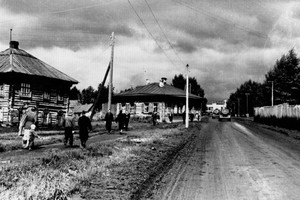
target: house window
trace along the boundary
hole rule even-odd
[[[31,93],[30,84],[26,83],[21,83],[21,89],[20,96],[23,97],[31,97]]]
[[[4,97],[4,84],[3,84],[1,85],[0,86],[0,97]]]
[[[44,91],[43,95],[43,99],[46,100],[50,100],[50,92],[46,91]]]
[[[59,101],[63,101],[64,99],[62,94],[60,93],[58,93],[57,100]]]

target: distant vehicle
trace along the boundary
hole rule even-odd
[[[220,110],[219,109],[215,109],[212,113],[212,119],[218,118],[220,113]]]
[[[223,120],[224,119],[229,120],[227,121],[231,121],[231,114],[229,109],[225,108],[221,110],[219,117],[219,121]]]

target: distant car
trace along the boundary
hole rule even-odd
[[[212,113],[212,119],[218,118],[220,113],[220,110],[219,109],[215,109]]]
[[[219,117],[219,121],[224,120],[232,121],[231,120],[231,114],[229,109],[225,108],[221,110]]]

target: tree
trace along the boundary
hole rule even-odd
[[[185,88],[186,80],[182,74],[177,75],[179,76],[175,75],[175,76],[172,80],[172,85],[177,88],[184,90]]]
[[[90,86],[88,87],[87,88],[82,90],[82,104],[86,104],[93,103],[95,100],[97,96],[97,90],[96,92],[92,86]]]
[[[69,96],[70,100],[80,100],[81,98],[81,93],[80,92],[76,87],[75,85],[70,91],[70,95]]]
[[[265,86],[268,82],[273,81],[274,85],[274,104],[286,103],[293,104],[299,104],[300,102],[299,96],[300,84],[300,75],[299,60],[294,50],[295,49],[291,49],[287,55],[282,55],[281,59],[276,61],[276,63],[273,68],[273,69],[268,72],[265,77],[266,77]]]
[[[263,105],[261,100],[264,95],[263,92],[262,88],[262,84],[251,80],[249,80],[240,85],[240,86],[236,91],[236,92],[231,94],[227,103],[227,107],[231,109],[234,114],[240,114],[242,115],[247,114],[247,106],[248,108],[248,112],[251,116],[253,113],[254,109],[252,108],[257,107],[258,107]],[[248,101],[247,103],[247,99],[248,97]]]
[[[198,96],[202,97],[206,96],[205,95],[204,91],[198,83],[195,77],[189,77],[189,83],[191,86],[191,93]],[[180,74],[177,76],[176,74],[172,80],[172,85],[177,88],[184,90],[185,88],[186,82],[186,78],[181,74]]]

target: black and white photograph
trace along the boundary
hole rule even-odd
[[[296,0],[0,0],[0,200],[89,200],[94,199],[117,200],[297,200],[300,196],[300,2]]]

